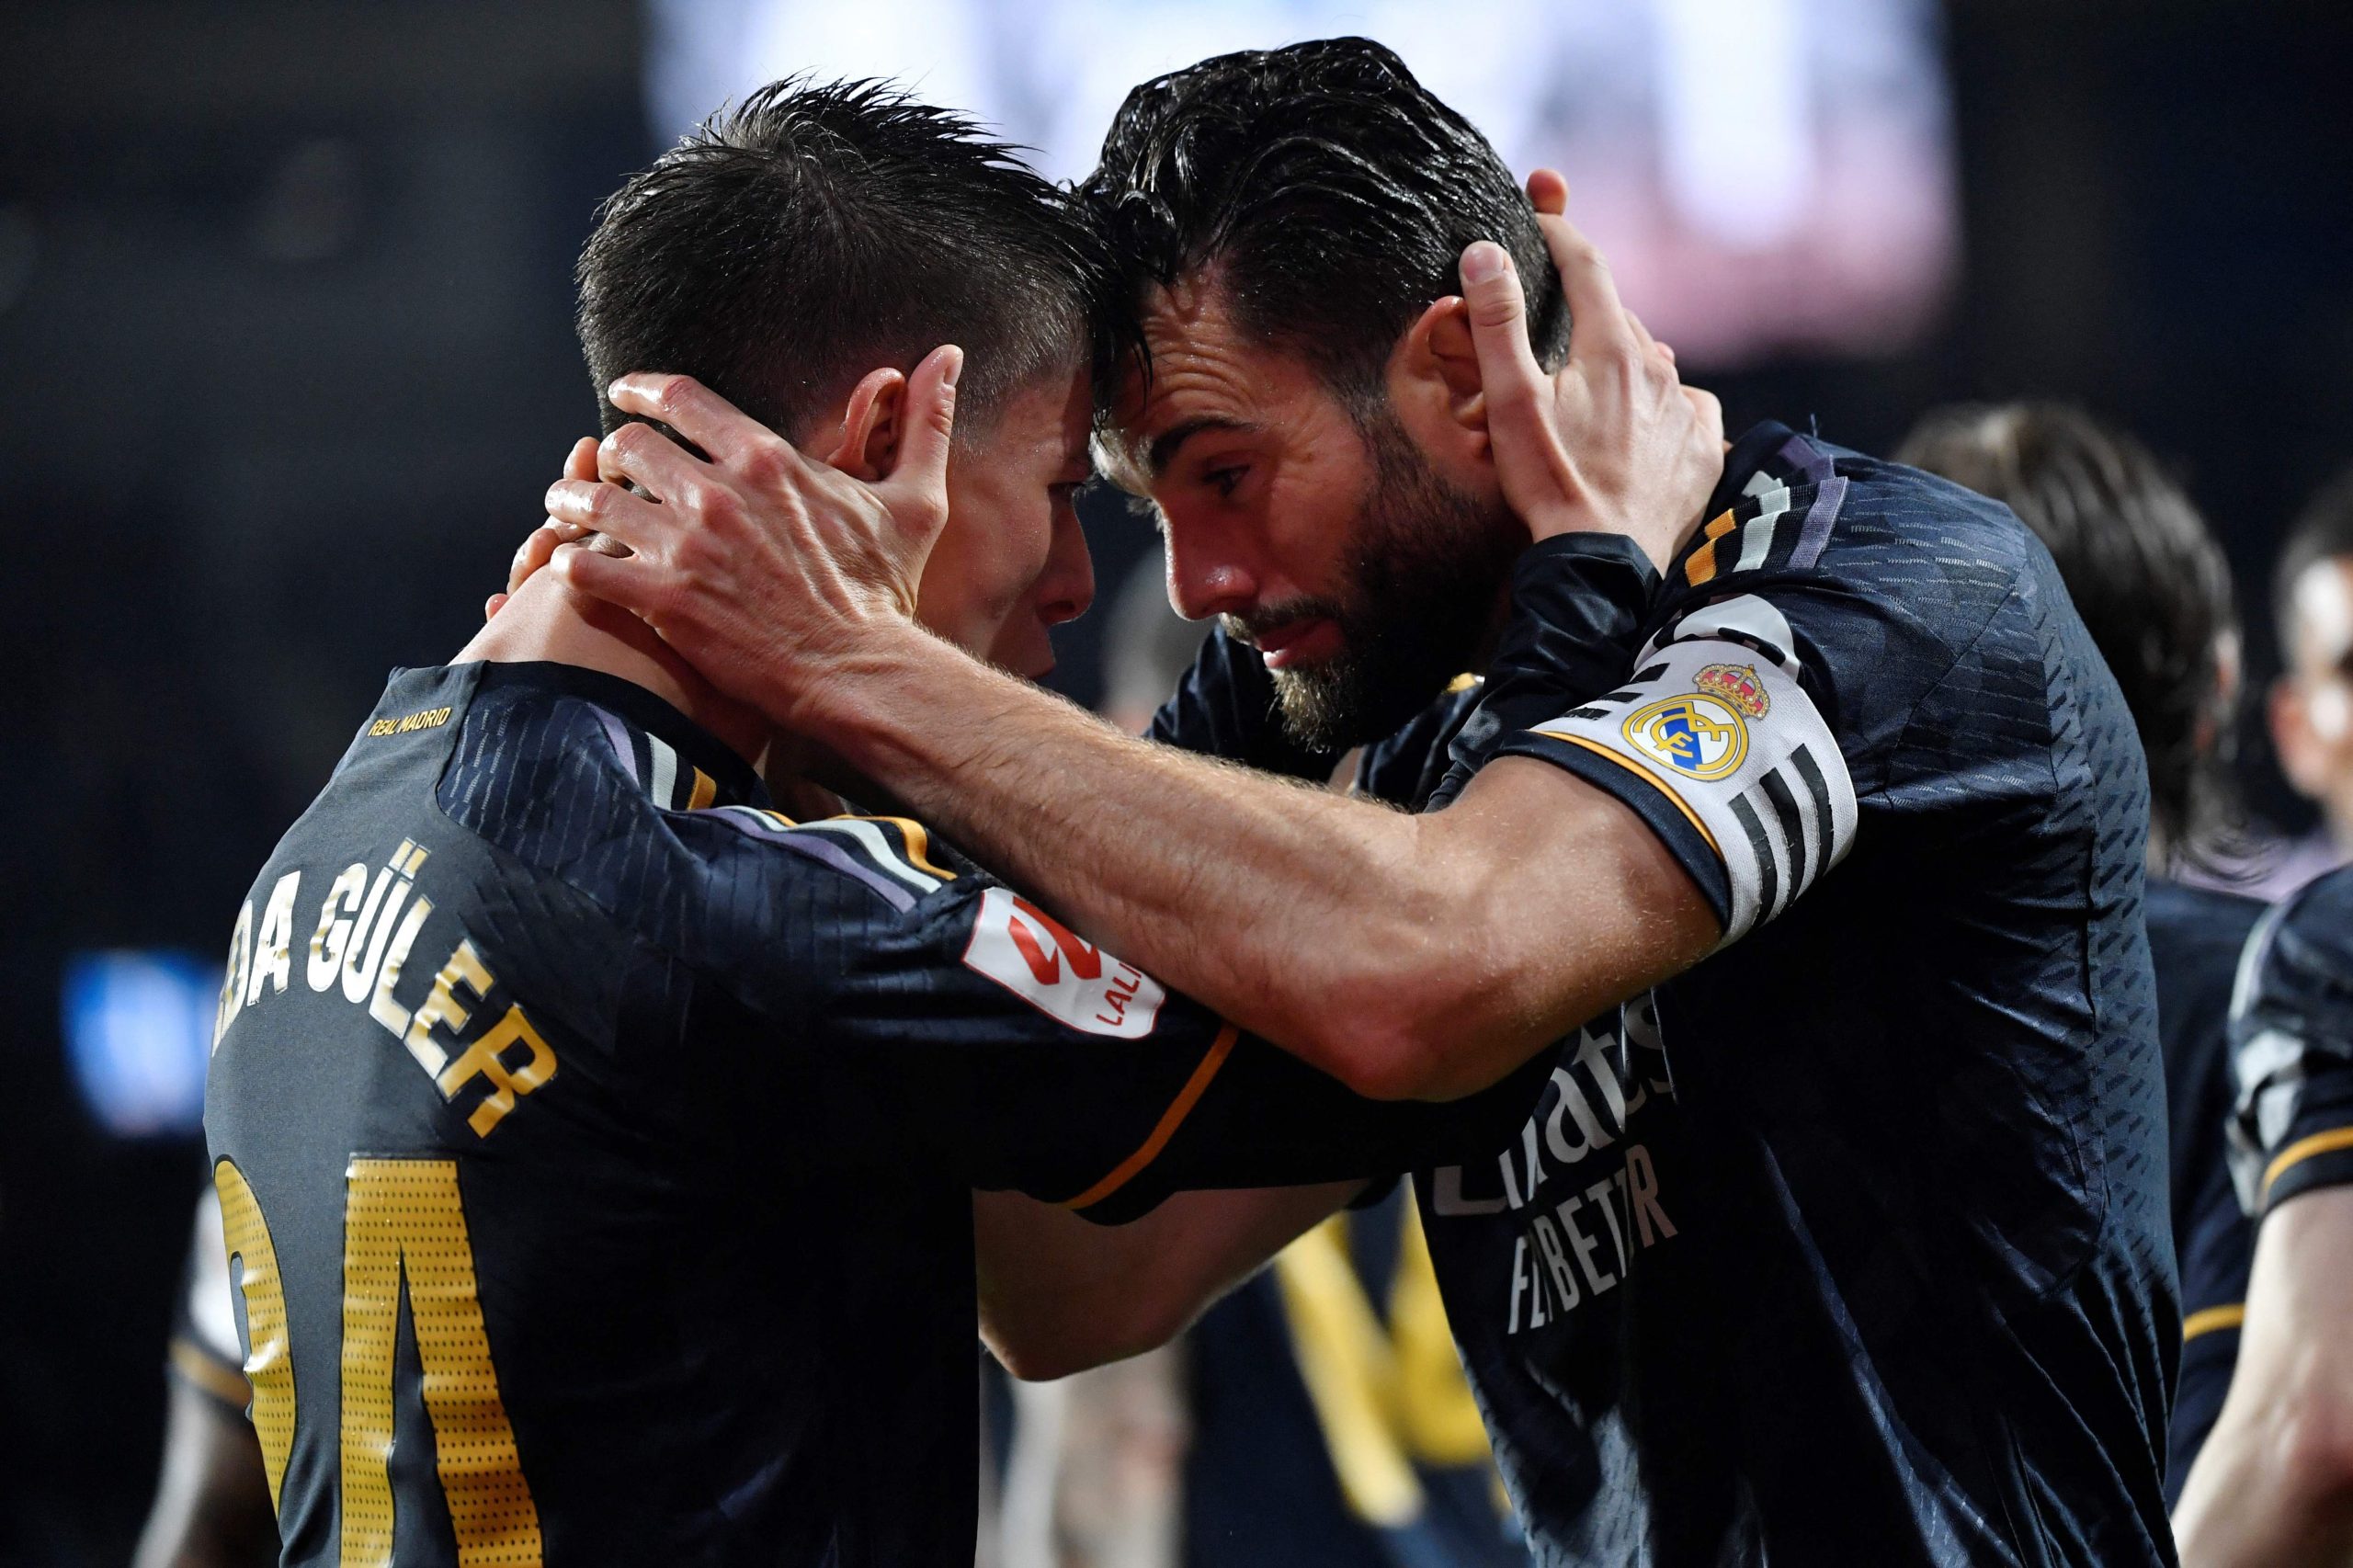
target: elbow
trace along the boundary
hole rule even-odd
[[[1156,1303],[1148,1301],[1112,1306],[1089,1313],[1084,1322],[1063,1319],[1010,1324],[998,1318],[983,1319],[983,1341],[1008,1375],[1025,1383],[1051,1381],[1143,1354],[1166,1345],[1188,1325],[1188,1317],[1160,1311]]]
[[[1475,985],[1460,951],[1424,961],[1411,953],[1383,971],[1353,976],[1336,991],[1339,999],[1311,1025],[1310,1060],[1364,1098],[1387,1101],[1450,1099],[1483,1085],[1464,1078],[1472,1064],[1489,1056],[1483,1044],[1497,1024],[1490,1016],[1492,993]]]
[[[2270,1422],[2272,1460],[2291,1509],[2316,1524],[2329,1522],[2340,1539],[2353,1524],[2353,1409],[2324,1390],[2307,1387],[2282,1399]]]

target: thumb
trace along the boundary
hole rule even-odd
[[[1527,336],[1524,297],[1517,272],[1503,247],[1483,240],[1467,248],[1461,262],[1463,291],[1499,474],[1509,494],[1514,483],[1513,461],[1529,449],[1527,443],[1540,434],[1551,382],[1535,359]]]
[[[946,474],[954,431],[957,385],[965,358],[962,348],[949,344],[935,349],[916,367],[906,385],[906,427],[893,468],[883,487],[908,499],[929,504],[923,512],[936,528],[946,516]],[[894,504],[893,513],[913,521]]]

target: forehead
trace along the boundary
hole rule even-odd
[[[1085,367],[1073,364],[1044,371],[1006,393],[988,417],[961,435],[970,435],[969,454],[988,460],[1043,460],[1059,466],[1087,461],[1093,407],[1091,377]]]
[[[1303,401],[1330,396],[1316,375],[1298,356],[1253,337],[1235,319],[1227,293],[1213,277],[1194,276],[1153,290],[1144,302],[1140,324],[1152,364],[1149,378],[1132,369],[1123,381],[1112,411],[1112,447],[1122,471],[1138,481],[1149,481],[1176,437],[1202,426],[1276,430],[1299,415]]]

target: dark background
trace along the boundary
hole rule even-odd
[[[0,1562],[74,1564],[123,1561],[151,1491],[160,1427],[163,1342],[202,1154],[195,1139],[113,1140],[81,1109],[59,1048],[59,971],[76,949],[166,946],[214,957],[256,866],[322,781],[392,665],[440,660],[467,638],[572,437],[594,431],[594,409],[570,331],[570,267],[598,199],[653,153],[639,91],[640,17],[629,0],[332,0],[201,6],[97,0],[13,11],[0,103],[0,470],[9,670],[0,731]],[[1769,414],[1864,449],[1892,446],[1923,408],[1956,397],[2068,396],[2119,418],[2179,463],[2239,570],[2255,676],[2268,674],[2268,561],[2293,511],[2353,449],[2353,6],[2246,0],[1959,0],[1947,16],[1962,192],[1963,274],[1948,311],[1918,350],[1890,362],[1793,362],[1695,379],[1720,390],[1733,428]],[[1115,507],[1098,507],[1098,570],[1108,596],[1152,538]],[[1097,618],[1063,642],[1066,688],[1093,699]],[[2302,824],[2256,744],[2246,762],[2253,798],[2288,828]]]

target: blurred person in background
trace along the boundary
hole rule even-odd
[[[2312,501],[2283,542],[2275,577],[2275,615],[2283,669],[2269,691],[2268,725],[2280,767],[2296,790],[2317,806],[2323,822],[2313,838],[2294,846],[2270,880],[2282,892],[2353,856],[2353,471],[2340,476]]]
[[[209,1183],[199,1200],[167,1350],[169,1391],[164,1456],[157,1493],[133,1561],[133,1568],[256,1568],[278,1562],[278,1543],[270,1487],[258,1441],[246,1414],[252,1392],[245,1379],[218,1196]]]
[[[1514,1500],[1540,1554],[1561,1561],[2170,1562],[2162,1486],[2165,1419],[2180,1343],[2163,1165],[2163,1080],[2143,919],[2146,772],[2120,696],[2043,551],[2006,510],[1948,483],[1765,424],[1726,450],[1566,222],[1556,178],[1521,194],[1483,138],[1376,44],[1337,39],[1209,60],[1131,93],[1088,187],[1150,350],[1113,399],[1114,468],[1160,506],[1180,609],[1228,618],[1186,695],[1195,744],[1228,758],[1388,743],[1468,667],[1490,672],[1474,710],[1406,771],[1437,786],[1396,812],[1139,742],[947,650],[904,621],[928,527],[805,464],[782,474],[648,450],[625,474],[653,494],[559,483],[550,511],[636,552],[565,551],[565,578],[637,612],[719,681],[1067,899],[1074,915],[1373,1096],[1446,1097],[1533,1059],[1552,1073],[1518,1142],[1415,1175],[1429,1246]],[[709,450],[767,438],[754,421],[669,377],[644,376],[614,393]],[[1047,1300],[1040,1355],[1091,1358],[1162,1304],[1120,1309],[1100,1328]],[[1114,1266],[1102,1296],[1159,1289]]]
[[[2199,511],[2180,484],[2139,440],[2070,406],[2026,403],[1951,407],[1926,415],[1895,456],[2007,505],[2049,549],[2073,600],[2122,690],[2148,761],[2151,795],[2147,914],[2167,1085],[2172,1226],[2182,1284],[2184,1351],[2168,1435],[2166,1496],[2175,1505],[2232,1381],[2254,1237],[2232,1188],[2222,1131],[2234,1099],[2226,1034],[2232,988],[2241,951],[2264,907],[2259,901],[2181,881],[2172,875],[2232,843],[2238,815],[2233,784],[2221,756],[2238,697],[2239,642],[2229,567]]]
[[[2272,909],[2249,942],[2231,1014],[2235,1102],[2230,1127],[2231,1159],[2239,1200],[2258,1227],[2234,1378],[2221,1414],[2186,1483],[2176,1516],[2184,1568],[2340,1568],[2353,1561],[2353,867],[2327,872]]]

